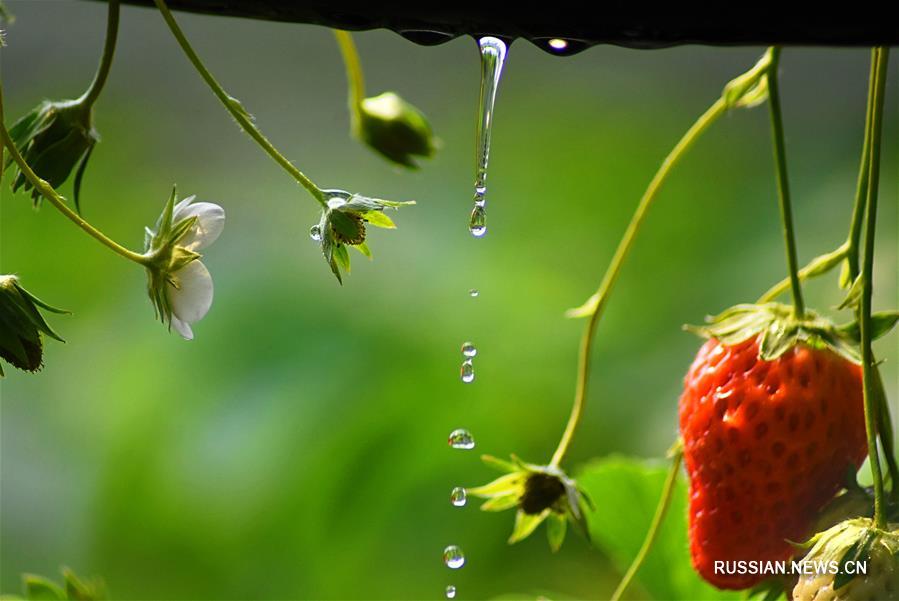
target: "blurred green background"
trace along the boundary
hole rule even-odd
[[[154,321],[142,270],[105,250],[47,205],[35,212],[28,198],[3,188],[0,271],[18,274],[30,290],[74,315],[51,318],[68,343],[47,343],[44,371],[34,376],[11,370],[2,384],[0,591],[16,592],[21,571],[56,575],[61,564],[104,577],[115,598],[133,599],[360,598],[438,598],[450,582],[464,599],[547,591],[558,597],[604,598],[618,578],[605,556],[575,535],[553,556],[542,532],[518,545],[506,546],[513,516],[450,506],[451,487],[480,484],[495,475],[477,460],[481,452],[547,462],[567,417],[574,386],[577,341],[583,324],[561,317],[593,292],[637,200],[666,152],[730,79],[752,65],[763,49],[686,47],[653,52],[600,46],[570,58],[552,57],[523,41],[513,44],[499,93],[489,183],[489,233],[480,241],[468,235],[479,67],[475,44],[468,38],[425,49],[384,30],[357,35],[370,94],[395,89],[428,114],[444,148],[419,173],[400,172],[349,138],[343,67],[331,33],[318,27],[177,14],[197,50],[227,89],[243,101],[265,133],[318,184],[419,204],[395,215],[399,230],[370,232],[373,263],[355,254],[353,275],[339,288],[307,231],[317,219],[315,203],[241,133],[188,64],[155,11],[126,6],[112,76],[96,110],[101,136],[81,191],[85,215],[115,239],[137,248],[173,185],[227,208],[226,230],[204,259],[216,282],[216,303],[189,344]],[[599,327],[587,415],[566,463],[570,470],[608,452],[659,457],[674,440],[679,383],[699,343],[679,327],[736,302],[749,302],[784,274],[766,108],[729,114],[705,136],[676,171],[651,213]],[[847,231],[863,123],[869,52],[861,49],[787,49],[782,59],[782,92],[801,261],[838,246]],[[106,8],[97,2],[7,1],[19,20],[9,29],[1,60],[9,122],[44,98],[75,97],[89,83],[102,43]],[[876,279],[876,308],[897,305],[897,63],[890,71]],[[891,398],[897,401],[896,332],[877,344]],[[469,338],[479,347],[474,385],[458,380],[459,345]],[[812,304],[827,310],[841,299],[832,277],[806,287]],[[474,432],[476,451],[451,450],[445,436],[459,426]],[[443,547],[461,544],[469,561],[452,574],[440,562]]]

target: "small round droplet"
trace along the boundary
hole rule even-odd
[[[467,359],[463,361],[460,370],[460,377],[463,383],[467,384],[473,382],[475,378],[475,374],[473,364],[471,359]]]
[[[563,51],[567,49],[568,45],[568,41],[560,38],[551,38],[547,43],[550,48],[556,51]]]
[[[473,298],[475,298],[479,296],[479,290],[474,288],[469,290],[469,296]]]
[[[465,489],[461,487],[454,487],[451,492],[450,498],[453,506],[458,507],[462,507],[466,505],[467,501],[467,494]]]
[[[477,238],[483,237],[486,233],[487,229],[486,220],[486,210],[484,206],[477,203],[472,210],[469,222],[469,229],[472,235]]]
[[[451,448],[468,450],[475,448],[475,443],[474,439],[469,431],[464,429],[456,429],[449,435],[448,442]]]
[[[444,564],[451,569],[460,569],[465,563],[465,558],[462,549],[455,545],[450,545],[445,548],[443,555]],[[453,588],[453,594],[455,594],[455,588]]]
[[[452,585],[448,585],[445,590],[445,595],[447,599],[454,599],[456,595],[457,592],[456,587]]]
[[[464,342],[461,348],[461,351],[464,356],[468,358],[474,358],[477,354],[477,350],[473,343],[469,342]]]
[[[317,242],[321,242],[322,236],[321,227],[317,224],[310,227],[310,237],[313,241]]]

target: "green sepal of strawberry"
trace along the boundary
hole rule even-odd
[[[716,316],[706,317],[706,326],[684,326],[687,330],[706,338],[713,338],[728,346],[759,336],[759,357],[766,361],[774,360],[799,343],[815,348],[829,349],[856,364],[861,364],[859,344],[859,325],[857,320],[838,326],[812,310],[806,309],[803,318],[797,318],[791,306],[777,303],[735,305]],[[872,340],[886,334],[899,320],[899,312],[883,312],[872,315]]]

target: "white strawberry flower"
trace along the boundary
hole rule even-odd
[[[195,196],[187,197],[176,205],[174,191],[157,223],[155,231],[148,229],[146,242],[148,258],[149,293],[159,318],[177,331],[184,339],[193,340],[192,325],[203,318],[209,310],[213,300],[214,290],[212,278],[207,268],[199,259],[203,256],[198,252],[213,243],[223,231],[225,217],[224,210],[219,205],[208,202],[194,202]]]

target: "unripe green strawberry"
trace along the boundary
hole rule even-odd
[[[899,531],[895,530],[896,525],[890,525],[890,532],[878,531],[868,518],[846,521],[822,533],[804,560],[824,566],[833,561],[842,566],[844,562],[864,562],[866,573],[853,576],[846,570],[840,570],[843,574],[826,573],[801,575],[792,591],[792,601],[886,601],[899,600],[899,562],[896,555],[899,550]]]
[[[805,540],[812,532],[817,514],[842,487],[849,470],[856,471],[866,456],[861,367],[810,336],[816,326],[825,335],[833,334],[824,322],[816,321],[790,334],[789,310],[777,305],[734,309],[705,331],[713,336],[699,352],[686,377],[679,411],[686,469],[690,480],[689,533],[692,562],[702,577],[719,588],[736,589],[750,588],[767,576],[726,569],[740,562],[787,561],[795,551],[789,541]],[[787,331],[785,340],[775,336]]]

